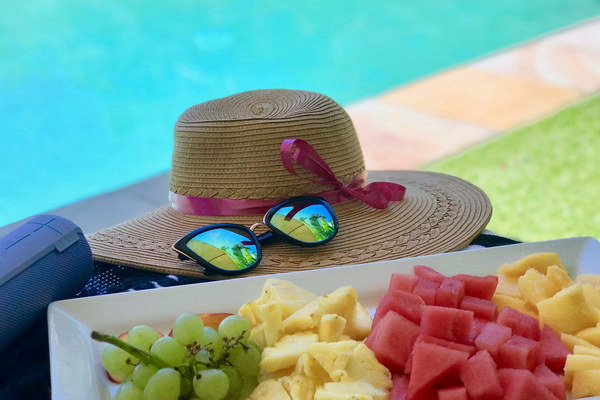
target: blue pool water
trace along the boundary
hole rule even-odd
[[[478,0],[362,1],[355,0],[295,2],[242,0],[129,0],[32,0],[24,2],[0,2],[0,225],[144,179],[167,170],[170,165],[173,123],[184,109],[196,103],[250,89],[267,88],[288,88],[318,91],[346,104],[467,60],[600,14],[600,2],[593,0],[571,0],[567,8],[562,0],[523,0],[483,1]]]

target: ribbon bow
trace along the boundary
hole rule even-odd
[[[309,181],[326,186],[332,187],[334,189],[316,194],[332,204],[355,198],[373,208],[380,209],[386,209],[390,202],[403,200],[406,188],[399,184],[388,182],[375,182],[365,185],[364,174],[359,174],[346,184],[340,181],[328,165],[308,142],[300,139],[284,139],[280,148],[281,162],[288,172]],[[300,176],[294,167],[294,161],[306,169],[322,179],[311,179]]]
[[[323,198],[331,204],[340,203],[352,199],[357,199],[370,206],[377,209],[386,209],[390,202],[403,200],[406,188],[396,183],[384,182],[375,182],[365,185],[365,179],[364,174],[360,174],[352,179],[349,183],[345,184],[338,179],[326,162],[322,159],[308,142],[300,139],[284,139],[281,145],[280,154],[282,163],[288,172],[308,181],[331,187],[331,189],[313,195]],[[247,215],[264,213],[277,204],[284,200],[236,199],[188,196],[170,192],[169,197],[172,207],[180,213],[198,215]],[[293,166],[295,162],[321,179],[311,179],[300,176]]]

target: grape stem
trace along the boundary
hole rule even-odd
[[[158,357],[148,352],[138,348],[114,336],[97,331],[92,331],[91,338],[97,341],[111,344],[125,351],[139,360],[144,364],[153,365],[159,369],[164,368],[169,368],[168,364]]]

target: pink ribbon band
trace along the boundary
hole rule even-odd
[[[386,209],[391,201],[403,201],[406,188],[401,185],[389,182],[375,182],[365,185],[365,176],[361,173],[346,184],[340,182],[328,165],[318,154],[308,142],[300,139],[284,139],[280,148],[281,162],[289,173],[299,176],[294,167],[294,162],[316,175],[319,179],[302,178],[312,182],[333,188],[332,189],[309,195],[324,198],[329,204],[336,204],[353,199],[357,199],[373,208],[380,209]],[[262,214],[286,199],[273,200],[213,198],[189,196],[182,195],[169,191],[169,199],[172,206],[176,211],[186,214],[199,215],[247,215]]]

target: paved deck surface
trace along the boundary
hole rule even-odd
[[[417,169],[426,164],[445,158],[521,126],[549,115],[569,104],[600,91],[600,17],[522,44],[481,59],[446,70],[407,85],[392,89],[375,97],[346,106],[358,132],[367,168],[373,170]],[[142,214],[166,203],[168,188],[168,173],[155,177],[113,192],[107,193],[48,212],[69,218],[89,234]],[[16,223],[0,228],[0,235],[20,224]]]

